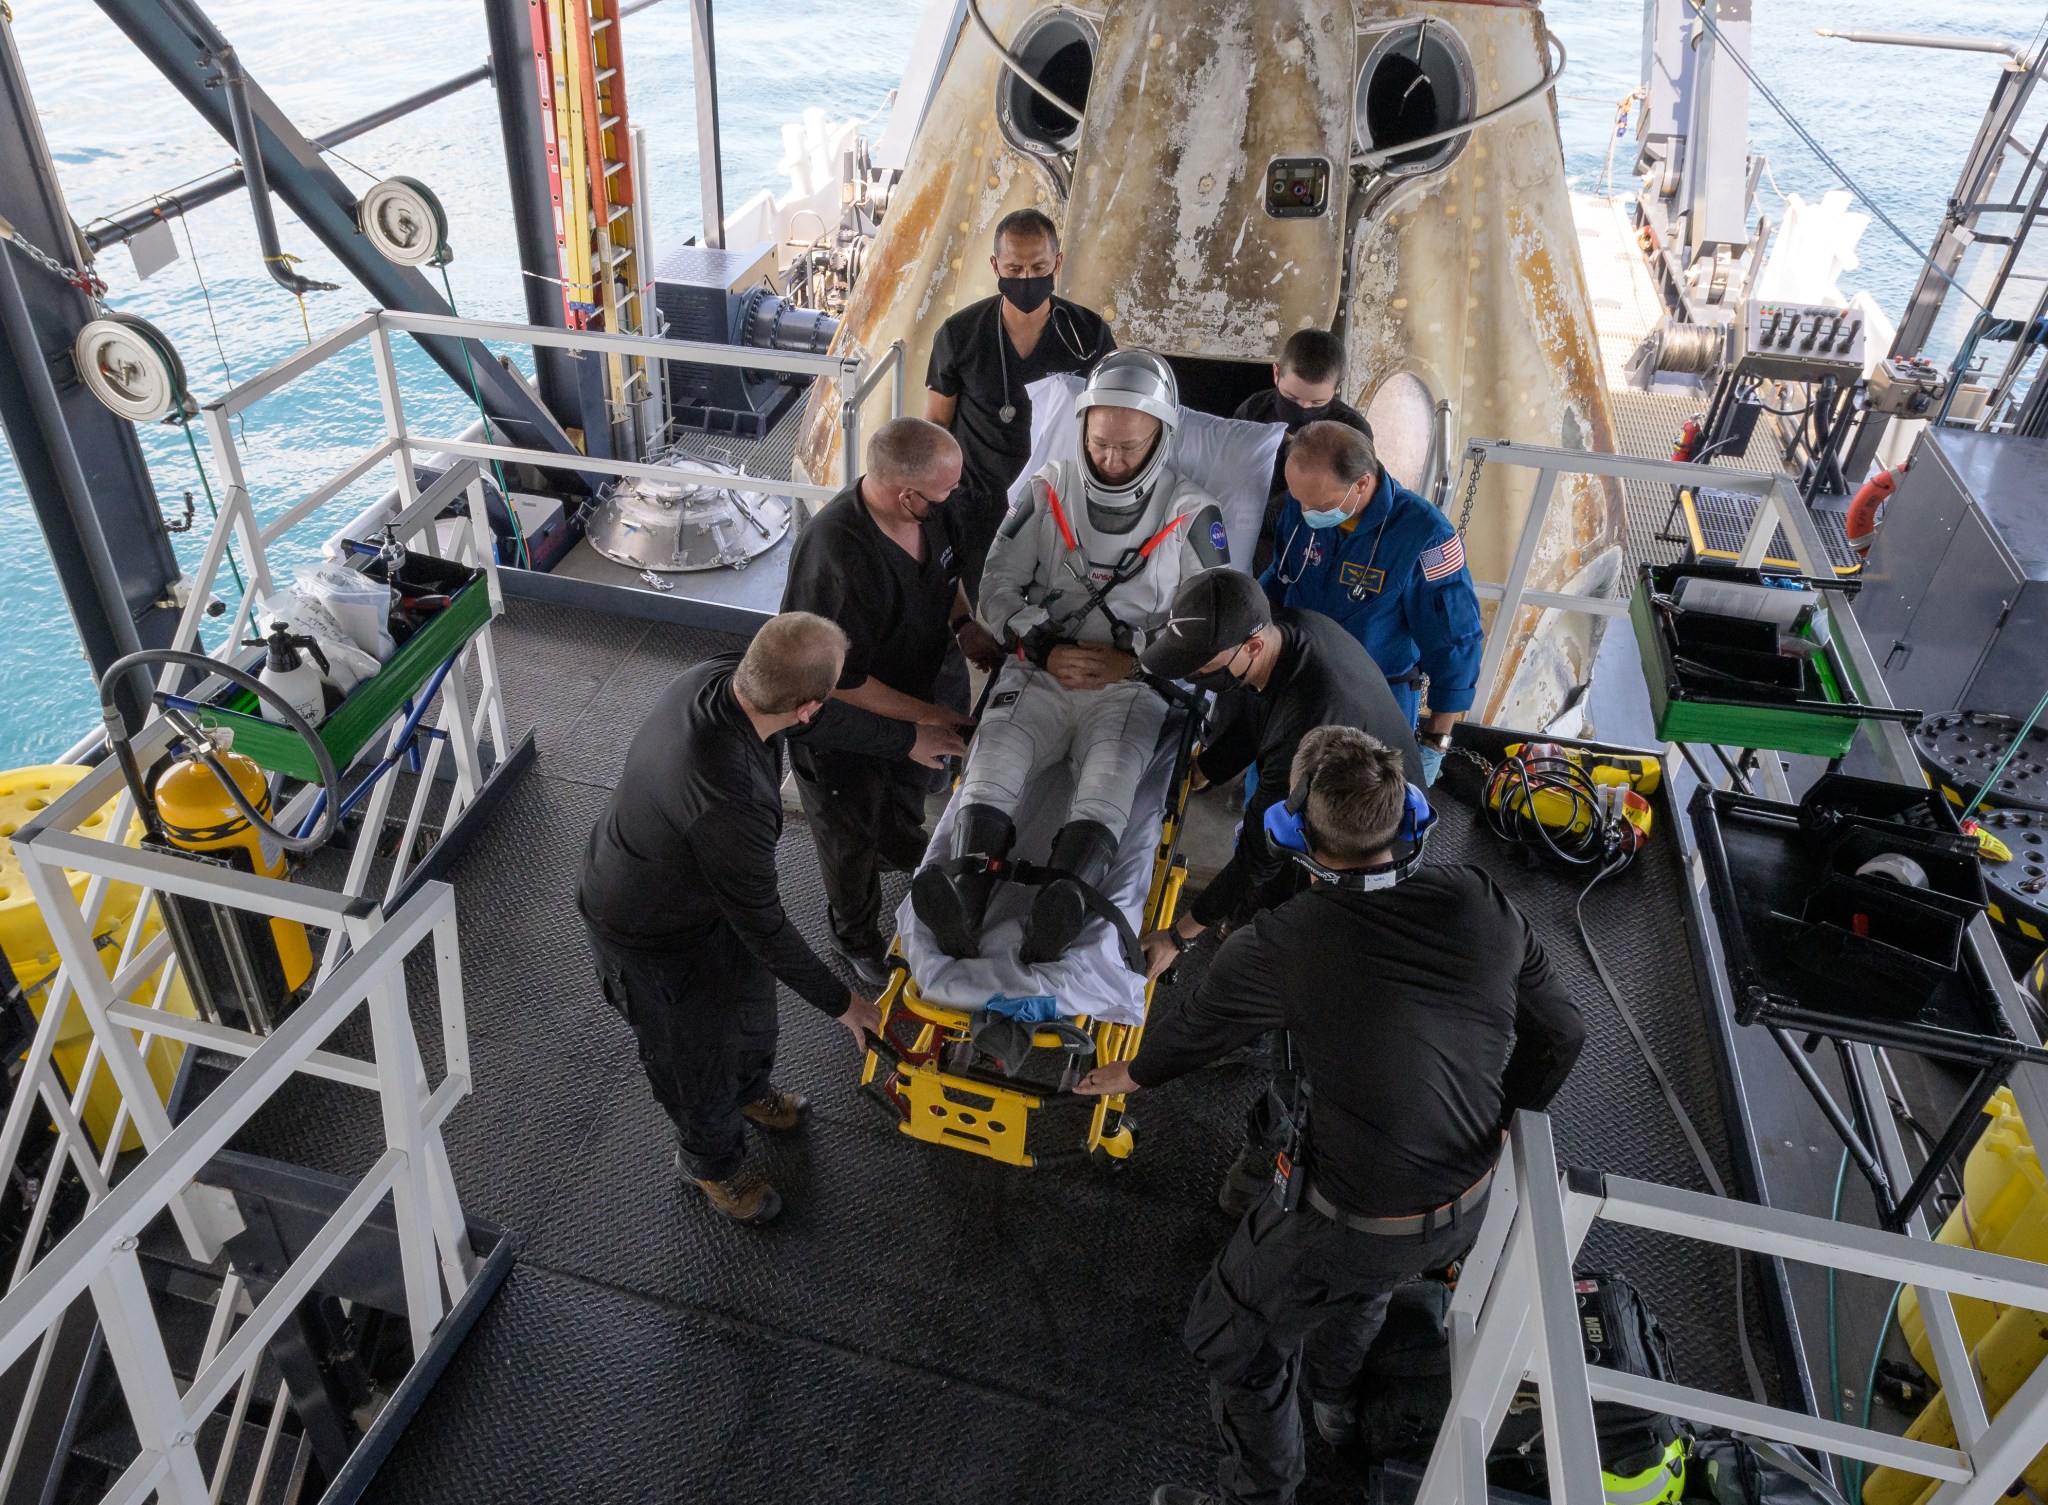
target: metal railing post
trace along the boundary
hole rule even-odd
[[[899,338],[891,344],[891,356],[894,363],[891,375],[891,418],[904,417],[906,400],[907,357],[905,342]]]
[[[1483,711],[1491,702],[1506,646],[1507,634],[1522,607],[1528,572],[1543,534],[1558,472],[1552,465],[1538,466],[1538,475],[1514,558],[1485,640],[1474,705]]]
[[[209,1492],[176,1378],[172,1371],[137,1254],[137,1239],[131,1235],[118,1240],[91,1285],[94,1305],[137,1438],[151,1469],[159,1459],[165,1472],[156,1484],[156,1498],[165,1505],[207,1505]]]
[[[398,446],[393,452],[401,509],[410,507],[418,498],[418,487],[407,439],[407,428],[388,330],[380,314],[377,319],[371,346],[387,438]]]

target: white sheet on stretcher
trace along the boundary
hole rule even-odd
[[[956,1008],[980,1008],[993,994],[1054,996],[1061,1016],[1087,1015],[1103,1021],[1131,1024],[1143,1023],[1145,979],[1127,968],[1118,936],[1108,922],[1091,916],[1080,938],[1059,961],[1030,968],[1016,959],[1024,922],[1038,889],[1023,884],[999,884],[989,909],[979,958],[962,960],[947,956],[917,919],[907,896],[895,917],[907,960],[923,998]],[[1143,907],[1149,890],[1179,738],[1179,716],[1170,713],[1157,750],[1142,779],[1104,896],[1119,906],[1135,933],[1143,932]],[[1060,762],[1034,778],[1018,808],[1016,853],[1043,862],[1065,814],[1072,791],[1071,768]],[[929,862],[951,857],[957,794],[939,821],[926,857]]]
[[[1037,889],[1003,883],[990,905],[979,959],[959,960],[945,955],[917,920],[907,897],[899,908],[896,925],[922,996],[953,1008],[981,1008],[992,995],[1052,995],[1062,1016],[1086,1015],[1110,1022],[1143,1023],[1144,979],[1126,967],[1119,939],[1107,922],[1092,917],[1080,938],[1060,961],[1033,968],[1016,961],[1023,923]],[[1243,422],[1185,410],[1169,463],[1207,489],[1222,511],[1233,560],[1243,567],[1252,558],[1284,425]],[[1141,928],[1178,740],[1179,717],[1170,715],[1138,792],[1105,895],[1121,907],[1135,932]],[[1013,503],[1031,477],[1053,459],[1078,454],[1079,430],[1072,407],[1083,379],[1056,373],[1031,384],[1033,445],[1031,459],[1010,492]],[[1019,804],[1014,854],[1029,861],[1046,862],[1053,837],[1065,819],[1072,790],[1072,771],[1062,763],[1036,777]],[[950,858],[957,797],[937,825],[926,860]]]

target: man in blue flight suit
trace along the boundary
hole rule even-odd
[[[1286,496],[1275,524],[1275,555],[1260,579],[1273,606],[1316,611],[1337,621],[1360,641],[1385,675],[1405,716],[1417,719],[1422,675],[1429,680],[1429,712],[1417,729],[1425,776],[1433,783],[1454,724],[1473,705],[1484,637],[1476,595],[1455,528],[1437,508],[1397,483],[1378,462],[1371,440],[1344,424],[1325,421],[1307,425],[1295,435],[1285,462]]]

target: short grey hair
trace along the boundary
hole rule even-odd
[[[947,456],[959,454],[959,444],[948,430],[922,418],[907,416],[890,420],[879,427],[870,439],[867,450],[868,471],[879,480],[886,482],[914,482],[929,475]]]
[[[1322,420],[1303,426],[1289,441],[1288,458],[1312,465],[1328,472],[1347,487],[1375,473],[1378,463],[1373,441],[1354,427],[1331,420]]]
[[[764,715],[783,716],[808,703],[826,700],[836,686],[849,642],[845,631],[834,621],[808,612],[792,611],[773,617],[756,632],[734,676],[734,686],[749,708]]]

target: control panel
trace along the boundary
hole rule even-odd
[[[1891,357],[1881,362],[1870,376],[1867,395],[1869,408],[1877,412],[1911,418],[1926,416],[1937,406],[1947,390],[1948,376],[1943,369],[1924,357]]]
[[[1275,158],[1265,173],[1265,213],[1274,218],[1309,218],[1322,216],[1329,207],[1331,164],[1325,157]]]
[[[1744,374],[1784,380],[1813,381],[1830,375],[1846,382],[1860,376],[1865,358],[1864,315],[1853,307],[1802,304],[1750,298],[1744,302],[1739,363]]]

